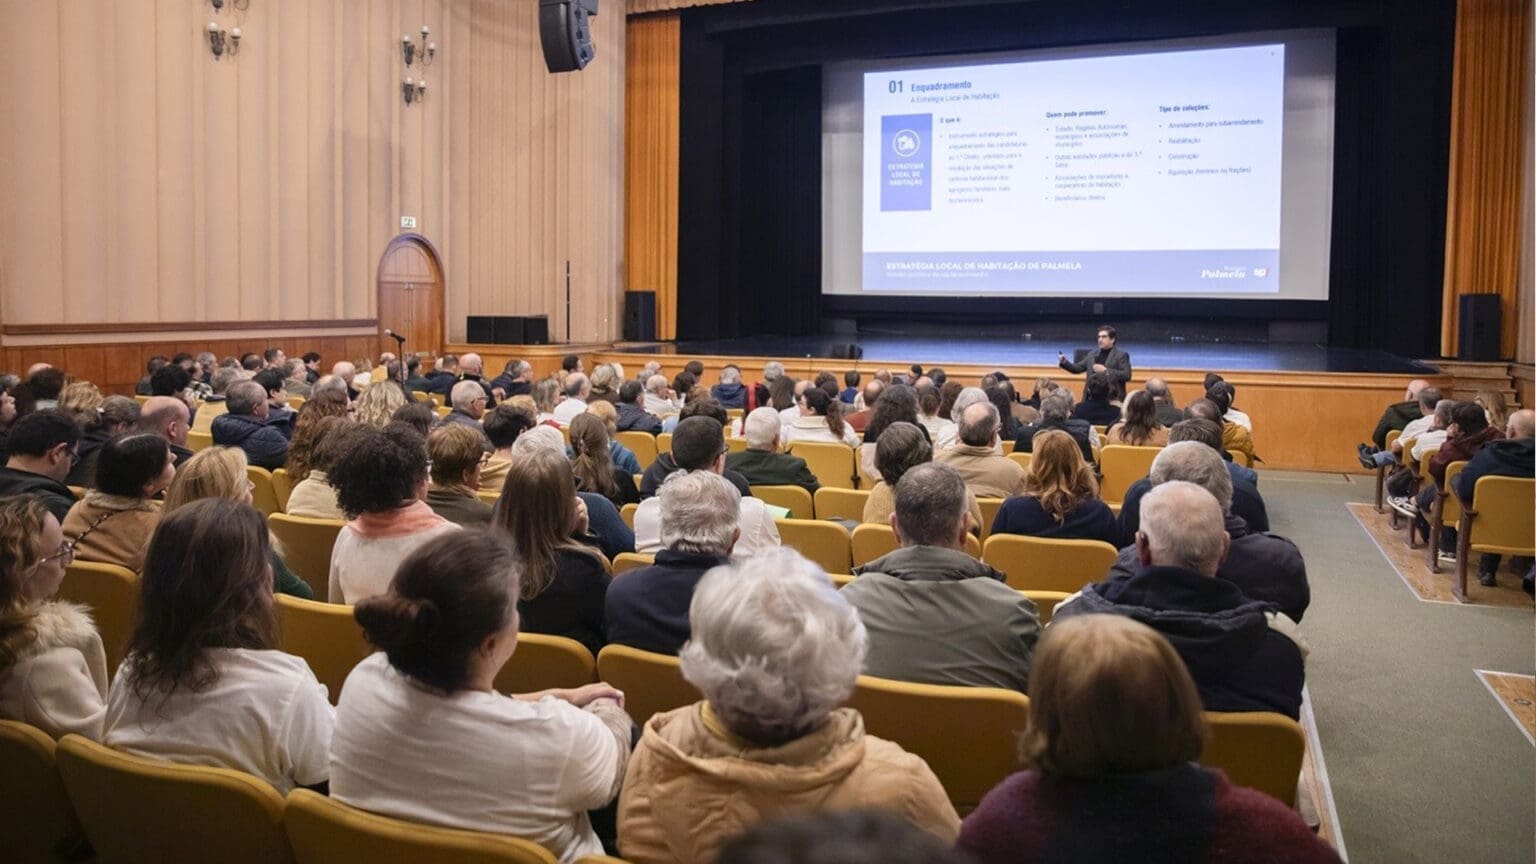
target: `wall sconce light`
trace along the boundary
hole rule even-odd
[[[249,8],[250,0],[210,0],[212,6],[216,11],[222,11],[227,2],[234,9],[243,11]]]
[[[207,26],[207,34],[211,51],[216,58],[222,56],[227,50],[232,56],[238,53],[242,33],[241,28],[235,27],[227,31],[223,29],[215,22],[210,21]]]
[[[424,101],[427,89],[427,84],[426,80],[414,81],[408,76],[402,82],[401,86],[402,96],[406,105],[416,102]]]
[[[435,42],[429,42],[430,29],[427,25],[423,25],[420,31],[421,37],[421,44],[419,48],[410,35],[401,35],[401,47],[405,66],[410,67],[419,54],[423,67],[430,66],[435,58],[437,47]]]

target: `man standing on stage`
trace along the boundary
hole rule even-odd
[[[1099,328],[1097,334],[1097,350],[1084,355],[1081,363],[1073,363],[1063,354],[1059,354],[1059,367],[1073,373],[1104,373],[1110,380],[1110,400],[1115,401],[1124,401],[1127,384],[1133,372],[1128,354],[1118,348],[1115,328],[1105,324]]]

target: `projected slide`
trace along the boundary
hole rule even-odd
[[[863,75],[863,290],[944,293],[1112,291],[1127,296],[1198,292],[1263,295],[1279,292],[1285,46],[1273,44],[1131,55],[874,72]]]

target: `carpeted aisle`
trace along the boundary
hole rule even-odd
[[[1297,541],[1306,557],[1313,599],[1301,629],[1310,647],[1308,685],[1346,851],[1351,864],[1467,861],[1486,862],[1532,861],[1536,822],[1533,804],[1536,751],[1475,672],[1480,669],[1530,675],[1535,665],[1532,608],[1496,608],[1425,603],[1415,597],[1349,511],[1346,503],[1372,500],[1370,477],[1298,472],[1262,472],[1261,485],[1274,531]]]

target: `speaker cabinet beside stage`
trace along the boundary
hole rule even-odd
[[[598,14],[598,0],[540,0],[539,17],[541,45],[548,72],[557,73],[582,70],[595,56],[595,49],[591,43],[590,19]]]
[[[623,335],[626,341],[637,342],[652,341],[656,340],[655,309],[655,293],[651,291],[631,291],[625,293],[625,309]]]
[[[524,345],[543,345],[549,342],[547,315],[532,316],[467,316],[466,340],[473,344]]]
[[[1460,296],[1457,349],[1459,360],[1469,362],[1493,362],[1499,359],[1501,335],[1501,312],[1500,297],[1495,294],[1469,294]]]

